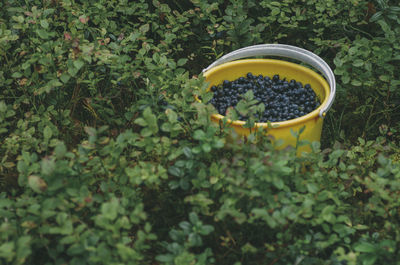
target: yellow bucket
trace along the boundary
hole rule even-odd
[[[276,74],[287,80],[294,79],[305,84],[309,83],[320,100],[321,104],[318,108],[304,116],[281,122],[276,122],[270,123],[271,128],[268,128],[268,123],[256,123],[255,127],[264,129],[268,135],[273,136],[273,140],[282,140],[282,144],[277,147],[280,149],[290,146],[296,147],[298,140],[308,140],[309,142],[320,141],[323,123],[323,119],[333,102],[336,89],[335,79],[332,71],[326,63],[318,56],[308,51],[294,46],[278,44],[265,44],[252,46],[237,50],[222,57],[202,71],[209,85],[209,90],[212,86],[220,84],[225,80],[234,80],[250,72],[254,75],[262,75],[271,77]],[[298,60],[312,66],[318,70],[326,77],[327,82],[323,77],[307,67],[287,61],[272,59],[241,59],[254,56],[267,56],[265,55],[284,57]],[[228,120],[228,122],[240,136],[246,136],[250,134],[250,128],[243,127],[245,121],[232,121]],[[298,148],[298,154],[311,151],[310,146],[306,145]],[[213,114],[211,120],[218,123],[225,117],[219,114]],[[298,139],[292,134],[301,132]]]

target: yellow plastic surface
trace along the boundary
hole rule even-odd
[[[311,142],[320,141],[321,134],[322,130],[323,120],[319,115],[321,108],[326,105],[330,91],[329,85],[324,78],[310,69],[300,65],[286,61],[271,59],[246,59],[225,63],[217,66],[207,71],[204,75],[209,85],[209,89],[214,85],[219,85],[225,80],[232,81],[250,72],[254,75],[262,75],[271,77],[278,73],[281,79],[286,78],[289,82],[292,78],[304,84],[310,84],[313,89],[320,100],[321,104],[317,109],[306,115],[295,119],[281,122],[274,122],[270,124],[275,128],[268,128],[268,123],[256,123],[255,127],[262,127],[268,135],[272,136],[276,140],[283,140],[283,144],[277,148],[282,149],[290,145],[295,147],[296,143],[296,139],[292,134],[290,130],[297,132],[304,126],[306,127],[300,136],[300,140],[307,140]],[[239,135],[246,136],[250,133],[250,129],[243,127],[245,121],[228,121]],[[299,147],[298,154],[311,151],[310,145]],[[218,123],[224,116],[217,114],[213,114],[211,118],[213,121]]]

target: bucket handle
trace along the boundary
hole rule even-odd
[[[310,65],[321,72],[327,80],[330,87],[330,93],[328,99],[327,104],[321,108],[319,115],[321,118],[325,117],[326,113],[330,108],[333,103],[334,98],[336,93],[336,83],[335,78],[333,72],[329,66],[325,61],[315,54],[309,51],[295,46],[280,44],[262,44],[260,45],[250,46],[236,50],[225,55],[218,59],[202,71],[204,73],[216,66],[224,63],[239,59],[248,57],[261,56],[277,56],[295,59]]]

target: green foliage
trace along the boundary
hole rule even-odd
[[[361,125],[354,128],[355,134],[372,135],[377,135],[379,125],[384,124],[397,127],[395,120],[398,112],[397,105],[400,95],[397,89],[400,83],[400,77],[397,70],[399,65],[400,54],[397,40],[400,36],[399,26],[400,22],[396,27],[392,26],[383,19],[376,21],[379,30],[375,36],[362,36],[358,35],[348,46],[344,46],[334,59],[334,63],[336,67],[335,72],[341,82],[339,88],[339,93],[353,102],[356,107],[349,109],[346,119],[350,120],[359,119],[365,120]]]
[[[400,189],[399,108],[399,8],[391,1],[339,0],[312,0],[150,1],[105,0],[19,1],[11,0],[0,4],[0,264],[315,264],[348,265],[399,264],[400,220],[399,215]],[[318,53],[335,71],[338,89],[335,103],[325,120],[322,143],[312,143],[312,153],[297,157],[295,148],[277,151],[266,136],[256,130],[245,140],[233,135],[226,118],[219,124],[212,123],[209,116],[216,111],[206,103],[211,97],[200,71],[223,54],[247,45],[278,42],[299,46]],[[248,92],[238,106],[237,112],[251,117],[245,127],[253,128],[255,115],[263,110]],[[228,118],[235,119],[236,111],[230,111]],[[302,130],[291,134],[298,138]]]

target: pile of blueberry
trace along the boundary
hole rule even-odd
[[[211,91],[215,93],[210,102],[217,110],[221,115],[225,115],[228,107],[235,107],[245,93],[249,90],[253,90],[254,98],[258,101],[264,103],[265,107],[264,113],[256,115],[258,122],[276,122],[288,120],[303,116],[316,109],[320,104],[319,100],[315,93],[309,84],[303,85],[302,83],[292,79],[289,82],[284,79],[280,79],[278,74],[274,75],[272,79],[270,77],[261,75],[256,76],[249,72],[245,77],[241,77],[233,81],[224,80],[220,85],[211,87]],[[246,121],[248,117],[239,116],[239,120]]]

